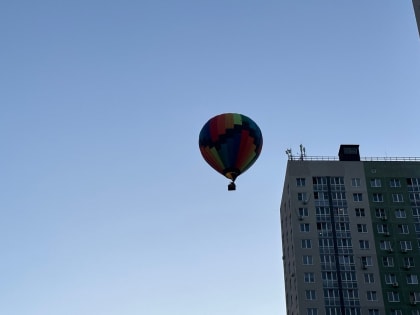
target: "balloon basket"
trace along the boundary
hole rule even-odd
[[[228,186],[228,191],[232,191],[236,190],[236,186],[234,182],[231,182]]]

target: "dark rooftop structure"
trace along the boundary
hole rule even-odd
[[[359,146],[360,145],[356,145],[352,144],[354,145],[340,145],[339,154],[339,160],[342,161],[360,161]]]

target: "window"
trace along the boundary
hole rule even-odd
[[[360,308],[350,307],[351,308],[346,308],[345,313],[345,315],[361,315],[360,310]]]
[[[398,309],[391,309],[390,311],[390,315],[403,315],[402,312],[402,310]]]
[[[369,241],[367,240],[359,240],[359,245],[360,249],[369,249]]]
[[[360,178],[352,178],[351,181],[351,186],[354,187],[360,187],[361,182]]]
[[[341,313],[341,309],[338,307],[327,307],[326,309],[326,313],[324,314],[329,315],[344,315]]]
[[[342,177],[331,177],[330,180],[330,184],[333,185],[344,185],[344,178]]]
[[[367,225],[365,224],[357,224],[357,226],[358,232],[363,233],[365,233],[369,232],[367,230]]]
[[[304,187],[305,185],[305,178],[296,178],[296,183],[298,187]]]
[[[339,293],[337,289],[324,289],[324,298],[332,299],[337,298],[339,297]]]
[[[330,215],[330,209],[326,207],[316,207],[316,214],[319,215],[324,215],[322,216]]]
[[[395,274],[391,273],[386,273],[385,276],[385,283],[388,284],[393,284],[397,282],[397,276]]]
[[[319,247],[322,248],[333,248],[334,246],[334,244],[333,239],[329,238],[320,238],[319,241]]]
[[[301,201],[307,201],[307,197],[306,192],[299,192],[298,195],[298,200]]]
[[[381,187],[381,179],[375,178],[374,178],[370,180],[370,183],[371,187]]]
[[[362,194],[363,193],[353,193],[353,201],[358,202],[359,202],[363,201]]]
[[[383,196],[383,194],[381,193],[373,193],[372,197],[372,201],[375,202],[382,202],[384,201]]]
[[[404,240],[406,241],[400,241],[400,245],[401,251],[407,251],[412,250],[412,245],[411,241]]]
[[[403,264],[405,269],[406,267],[406,269],[415,267],[414,258],[412,257],[403,257]]]
[[[393,247],[391,247],[391,242],[387,240],[380,240],[380,249],[383,250],[389,250]]]
[[[301,246],[303,249],[307,249],[312,248],[311,241],[311,239],[305,239],[301,240]]]
[[[392,201],[396,203],[404,202],[403,195],[402,193],[393,193],[392,196]]]
[[[331,192],[332,200],[346,200],[345,192]]]
[[[369,309],[368,311],[368,315],[380,315],[379,310],[377,309]]]
[[[409,234],[409,229],[408,224],[398,224],[398,232],[401,234]]]
[[[308,223],[304,223],[300,224],[300,231],[303,232],[309,232],[310,230],[310,224]]]
[[[337,244],[340,249],[340,247],[344,248],[347,248],[352,247],[352,240],[349,238],[341,238],[337,239]]]
[[[391,302],[398,302],[400,301],[399,294],[399,293],[395,291],[390,291],[392,292],[387,292],[388,301]]]
[[[313,184],[316,185],[327,185],[327,181],[326,177],[313,177]]]
[[[413,302],[419,302],[420,300],[420,292],[410,292],[410,301]]]
[[[350,231],[350,227],[349,223],[345,223],[341,222],[340,223],[336,223],[335,225],[336,227],[336,231],[343,232]]]
[[[367,300],[372,301],[377,301],[377,292],[375,291],[368,291],[366,292],[367,294]]]
[[[350,289],[344,289],[343,292],[344,298],[348,300],[349,299],[357,299],[359,297],[358,294],[358,290]]]
[[[365,283],[374,283],[374,274],[372,273],[365,273],[364,275],[364,279]]]
[[[332,231],[332,227],[331,223],[323,222],[319,222],[321,223],[317,223],[317,230],[320,232],[328,232]]]
[[[359,259],[361,259],[362,268],[364,265],[364,267],[373,266],[372,257],[370,256],[363,256]]]
[[[363,208],[355,208],[355,213],[357,217],[364,217],[365,215],[365,209]]]
[[[314,273],[312,272],[305,272],[304,275],[304,282],[307,283],[314,283],[315,281]]]
[[[308,208],[299,208],[298,210],[300,218],[301,217],[307,217],[309,215],[308,210]]]
[[[386,217],[385,210],[386,209],[380,208],[375,208],[375,214],[377,218],[382,218]]]
[[[397,279],[395,274],[385,274],[385,283],[388,284],[393,284],[397,282]]]
[[[331,255],[320,255],[320,257],[321,263],[326,264],[335,264],[335,256]]]
[[[377,224],[377,231],[380,235],[381,234],[389,233],[388,226],[387,224]]]
[[[401,187],[401,184],[399,179],[394,178],[392,179],[391,179],[389,183],[390,187],[394,188],[397,187]]]
[[[315,290],[307,290],[305,291],[306,299],[309,300],[315,300],[316,298],[316,294]]]
[[[350,265],[354,264],[353,256],[345,255],[340,255],[339,258],[339,263],[342,265]]]
[[[389,256],[384,256],[383,258],[382,256],[383,266],[386,267],[392,267],[394,266],[394,262],[393,257]]]
[[[334,209],[339,217],[340,216],[348,215],[348,213],[347,208],[343,208],[345,207],[341,208],[334,208]]]
[[[406,276],[407,284],[418,284],[418,276],[415,274],[410,274]]]
[[[409,193],[409,199],[412,205],[418,205],[420,201],[420,193],[418,192],[414,193]],[[418,189],[417,187],[416,189]]]
[[[318,315],[318,310],[315,308],[308,308],[306,312],[306,315]]]
[[[420,178],[407,178],[407,185],[412,186],[420,186]]]
[[[303,255],[302,257],[302,261],[303,265],[313,265],[313,256],[309,255]]]
[[[395,217],[398,218],[406,218],[406,213],[404,209],[396,209],[395,212]]]
[[[420,310],[411,310],[411,315],[420,315]]]
[[[314,199],[317,200],[329,200],[328,193],[326,192],[314,192]]]
[[[413,207],[415,208],[412,208],[412,215],[416,217],[420,217],[420,208],[416,207]]]
[[[322,272],[322,279],[325,281],[333,281],[337,280],[337,276],[336,272],[328,271],[326,272]]]
[[[356,281],[356,273],[354,272],[343,271],[345,272],[341,272],[341,277],[343,282],[352,282]]]

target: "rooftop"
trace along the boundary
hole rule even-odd
[[[352,161],[416,161],[414,162],[420,161],[420,157],[360,157],[359,146],[358,144],[341,144],[339,149],[338,156],[307,156],[305,147],[301,143],[300,148],[300,155],[293,155],[291,147],[284,152],[288,155],[288,161]]]
[[[318,156],[288,155],[288,160],[299,161],[338,161],[340,160],[338,156]],[[420,157],[361,157],[360,160],[363,161],[415,161],[420,162]]]

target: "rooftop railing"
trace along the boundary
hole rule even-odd
[[[339,157],[337,156],[309,156],[293,155],[289,155],[287,160],[300,161],[339,161]],[[420,157],[361,157],[360,160],[363,161],[411,161],[420,162]]]

